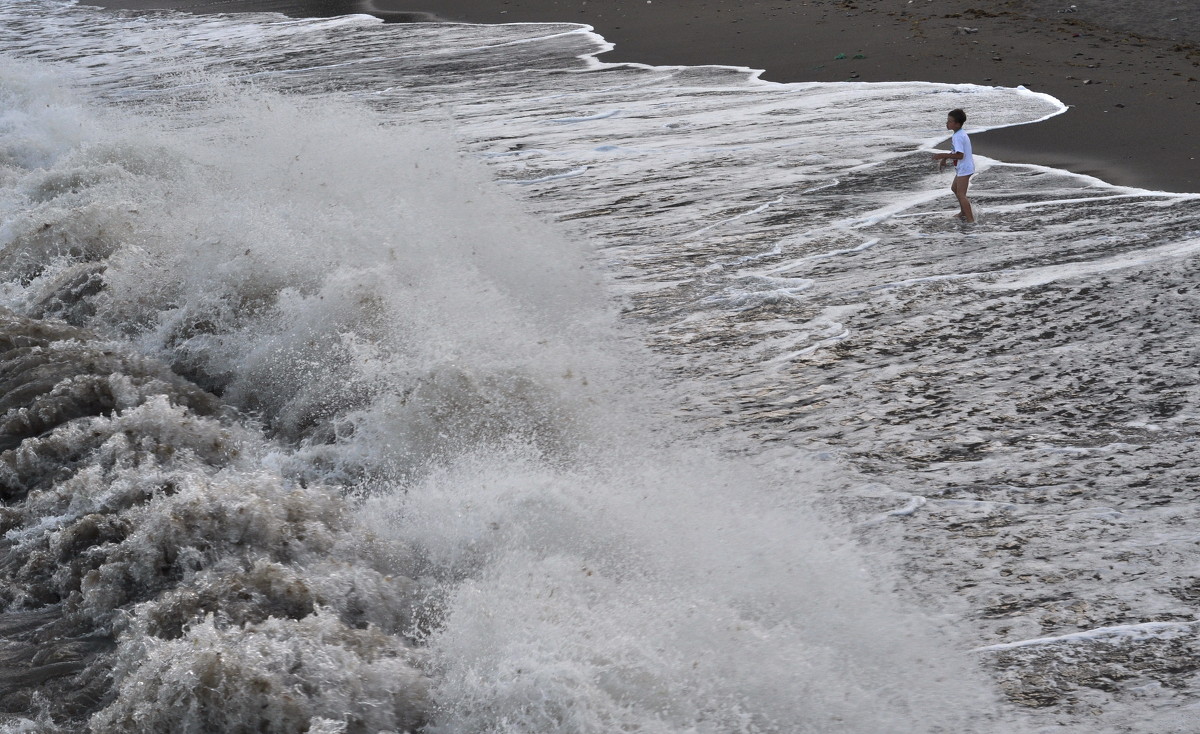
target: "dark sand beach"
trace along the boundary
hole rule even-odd
[[[1069,112],[1046,122],[975,135],[975,152],[1005,161],[1042,164],[1093,175],[1116,184],[1179,192],[1200,192],[1200,5],[1190,0],[1142,0],[1136,3],[1115,3],[1110,0],[812,0],[570,0],[291,0],[110,0],[101,4],[116,8],[175,8],[201,12],[268,10],[299,16],[368,12],[392,21],[410,21],[432,16],[446,20],[479,23],[556,21],[588,23],[616,47],[602,59],[662,65],[724,64],[764,69],[764,79],[776,81],[927,81],[1025,87],[1053,95],[1071,107]],[[988,121],[974,118],[970,123],[986,126]]]

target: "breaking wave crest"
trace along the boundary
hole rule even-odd
[[[404,729],[419,723],[427,707],[425,686],[403,631],[412,627],[411,581],[393,573],[386,553],[368,538],[357,537],[343,501],[325,485],[299,486],[261,468],[266,446],[260,434],[230,420],[218,401],[154,362],[74,328],[8,315],[3,318],[2,368],[6,397],[21,404],[6,411],[4,435],[19,444],[0,455],[4,509],[4,626],[7,631],[5,708],[30,709],[40,704],[73,718],[103,706],[90,725],[99,731],[301,731],[319,717],[353,722],[358,730]]]

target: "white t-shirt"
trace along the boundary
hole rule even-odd
[[[975,171],[971,141],[964,130],[960,129],[953,134],[951,141],[953,151],[963,153],[963,158],[956,163],[956,176],[972,175]]]

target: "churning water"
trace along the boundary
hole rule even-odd
[[[108,12],[48,1],[0,2],[0,316],[3,704],[10,731],[283,732],[1013,732],[1031,729],[1185,731],[1196,699],[1196,420],[1198,198],[1124,189],[1046,169],[982,161],[975,191],[979,225],[954,223],[947,179],[927,165],[947,109],[964,106],[983,127],[1030,123],[1064,110],[1057,100],[1023,90],[923,84],[765,84],[744,69],[597,64],[604,41],[581,25],[385,25],[363,16],[326,20]]]

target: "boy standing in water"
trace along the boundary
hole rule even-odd
[[[974,218],[972,209],[966,195],[970,177],[975,172],[971,142],[962,128],[967,118],[966,113],[961,109],[955,109],[949,112],[946,123],[946,128],[954,132],[951,141],[953,153],[935,153],[932,158],[940,163],[939,168],[943,168],[949,160],[955,167],[955,177],[951,189],[959,201],[960,211],[958,218],[967,223],[974,223]]]

